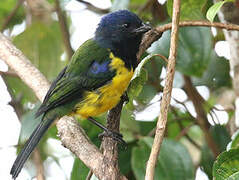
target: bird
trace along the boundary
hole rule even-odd
[[[127,10],[120,10],[106,14],[102,17],[95,31],[94,37],[84,42],[76,51],[73,55],[69,63],[58,75],[51,85],[41,105],[35,115],[37,117],[41,116],[41,120],[39,124],[35,129],[18,155],[11,169],[10,173],[13,179],[16,179],[28,158],[50,126],[55,120],[60,118],[65,115],[76,115],[89,120],[104,130],[106,134],[111,135],[117,140],[121,140],[121,134],[109,130],[101,124],[97,122],[94,118],[116,106],[127,89],[137,64],[137,59],[136,55],[138,51],[143,36],[147,31],[151,30],[151,26],[145,23],[135,14]]]

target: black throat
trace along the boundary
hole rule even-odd
[[[111,50],[115,56],[116,56],[123,60],[125,63],[126,68],[131,69],[131,68],[135,69],[137,66],[137,59],[136,55],[139,49],[140,44],[141,40],[141,37],[140,37],[135,38],[134,36],[134,39],[129,39],[126,41],[115,42],[109,41],[111,42],[101,39],[96,39],[96,40],[100,45],[100,46]]]

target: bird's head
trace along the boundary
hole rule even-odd
[[[143,34],[151,29],[152,28],[148,25],[144,24],[140,18],[135,14],[127,10],[120,10],[115,12],[107,14],[108,15],[103,16],[96,30],[95,35],[95,40],[103,47],[111,49],[112,51],[116,51],[116,55],[122,55],[127,57],[127,55],[131,56],[133,55],[135,56],[139,48],[140,43],[142,39]]]

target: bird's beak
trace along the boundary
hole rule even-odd
[[[133,33],[138,34],[143,34],[152,29],[153,28],[149,25],[144,23],[142,23],[142,25],[138,28],[133,31]]]

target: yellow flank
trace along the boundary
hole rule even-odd
[[[114,56],[113,53],[110,53],[110,59],[112,59],[112,61],[110,65],[113,70],[116,70],[116,74],[114,78],[113,78],[111,82],[92,92],[86,92],[84,100],[77,104],[75,113],[80,116],[86,118],[90,116],[94,117],[116,106],[120,99],[122,95],[126,90],[133,75],[133,68],[129,71],[125,66],[125,65],[124,61],[119,58]]]

